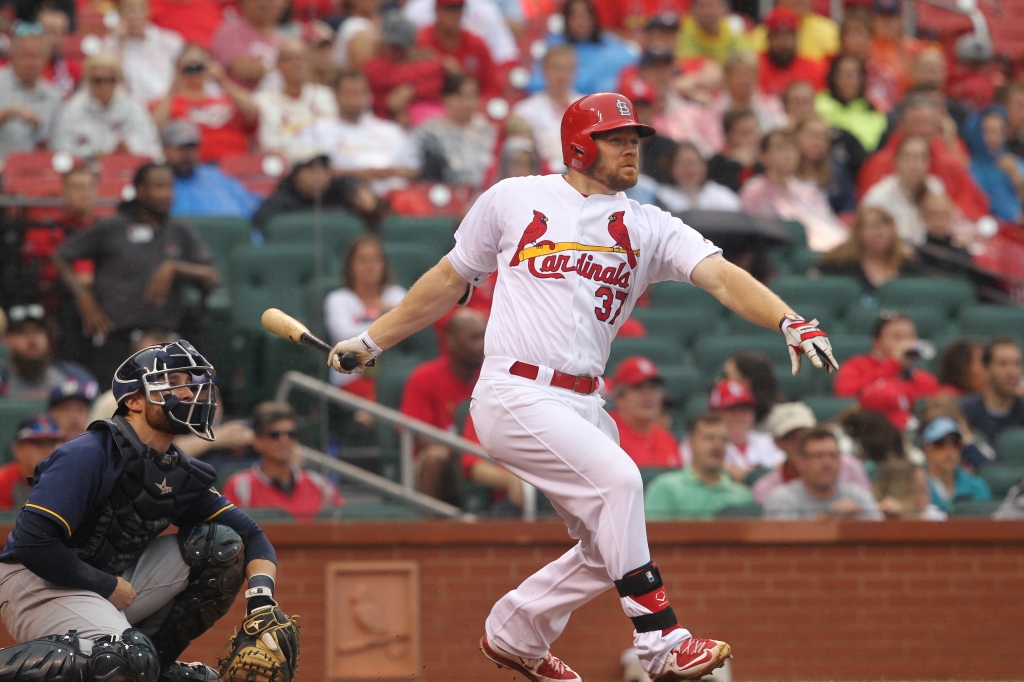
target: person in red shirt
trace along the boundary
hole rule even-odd
[[[690,3],[679,0],[601,0],[593,3],[601,28],[628,37],[637,38],[641,32],[648,24],[651,18],[664,14],[672,14],[678,16],[685,14]]]
[[[64,441],[64,436],[54,420],[47,416],[40,414],[25,419],[18,426],[11,448],[14,460],[0,468],[0,509],[8,510],[19,509],[27,502],[31,489],[26,480],[33,476],[36,465],[52,453],[54,449]]]
[[[203,48],[197,45],[190,45],[184,49],[176,65],[176,77],[168,93],[153,109],[153,118],[159,128],[172,118],[189,120],[201,129],[200,159],[203,163],[218,162],[225,156],[248,153],[258,117],[258,110],[249,92],[228,78],[222,66],[211,58]]]
[[[260,457],[252,467],[232,475],[224,485],[223,495],[239,508],[272,508],[285,511],[299,521],[311,521],[321,511],[333,506],[341,506],[343,501],[333,483],[317,473],[301,469],[297,463],[299,458],[296,417],[293,409],[288,403],[269,401],[256,405],[252,417],[253,440],[250,448]],[[244,452],[241,460],[249,459]]]
[[[920,357],[916,328],[911,318],[897,312],[885,310],[880,314],[872,329],[873,343],[871,353],[852,357],[843,363],[834,380],[835,396],[858,398],[862,408],[883,412],[897,428],[903,429],[908,426],[916,399],[933,396],[939,391],[939,383],[935,376],[915,366]]]
[[[444,430],[454,431],[456,424],[456,412],[460,404],[470,399],[484,359],[484,338],[487,319],[478,311],[466,309],[459,312],[450,319],[446,331],[447,355],[418,365],[409,376],[404,388],[400,411],[404,414]],[[416,478],[418,491],[457,505],[459,500],[455,453],[445,446],[420,436],[417,441]]]
[[[663,402],[662,379],[655,364],[645,357],[632,356],[620,362],[611,383],[615,402],[615,410],[609,413],[618,428],[620,446],[639,467],[680,468],[682,464],[677,441],[667,430],[658,424]]]
[[[377,54],[366,62],[363,68],[373,96],[373,112],[379,118],[392,119],[403,125],[415,124],[427,117],[441,114],[441,94],[445,79],[446,71],[440,59],[424,50],[415,48],[416,38],[416,27],[413,22],[397,13],[393,13],[385,19],[381,33],[381,45]]]
[[[797,29],[800,19],[794,11],[786,7],[775,7],[764,20],[767,31],[767,49],[760,57],[759,78],[762,93],[769,96],[781,96],[790,84],[797,81],[807,81],[818,91],[824,87],[827,70],[824,62],[814,61],[797,55],[796,44]]]
[[[442,59],[449,71],[460,73],[473,77],[477,82],[484,97],[489,98],[500,94],[501,86],[489,49],[482,39],[461,28],[460,23],[463,16],[464,0],[436,0],[436,24],[421,29],[418,39],[418,46],[432,51]]]
[[[223,10],[221,4],[214,0],[150,0],[150,18],[155,25],[178,33],[189,43],[196,43],[206,48],[210,47],[214,33],[223,21]]]

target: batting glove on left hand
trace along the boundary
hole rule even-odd
[[[825,368],[829,374],[838,370],[839,366],[833,355],[830,342],[826,334],[818,328],[818,323],[816,319],[809,322],[794,314],[786,314],[780,324],[780,328],[786,340],[792,365],[792,375],[796,376],[799,372],[801,367],[801,355],[805,353],[816,368]]]

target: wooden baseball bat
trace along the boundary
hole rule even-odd
[[[262,325],[265,329],[278,336],[296,344],[303,345],[326,354],[330,353],[333,347],[312,334],[307,327],[289,315],[275,308],[266,309],[261,318]],[[344,353],[340,359],[341,367],[346,370],[354,370],[359,363],[354,353]]]

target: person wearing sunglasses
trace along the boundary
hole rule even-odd
[[[95,380],[85,369],[53,358],[51,340],[48,333],[49,325],[44,307],[38,303],[14,305],[6,310],[10,326],[2,338],[9,352],[9,360],[6,367],[0,370],[0,398],[14,398],[28,400],[46,400],[53,390],[65,384],[95,385]]]
[[[991,499],[991,491],[987,483],[981,478],[965,470],[961,465],[961,452],[963,445],[963,435],[957,422],[949,417],[943,416],[934,419],[925,425],[920,434],[921,447],[925,455],[928,481],[931,492],[931,502],[945,512],[952,511],[957,501],[986,501]]]
[[[55,116],[62,101],[60,92],[41,77],[46,64],[47,46],[38,24],[20,24],[15,27],[9,66],[0,71],[0,161],[13,152],[30,151],[46,142],[50,134]]]
[[[144,107],[127,95],[120,85],[122,78],[120,62],[114,54],[100,53],[87,58],[84,65],[84,85],[66,104],[58,116],[51,147],[55,151],[64,151],[83,158],[89,158],[116,152],[127,152],[135,155],[156,158],[161,155],[161,146],[154,121]]]
[[[321,511],[332,506],[340,506],[343,502],[333,483],[319,474],[299,467],[299,446],[296,415],[289,403],[267,401],[258,404],[254,409],[251,421],[254,434],[252,445],[243,452],[240,461],[255,461],[252,466],[233,475],[226,482],[223,492],[226,498],[240,508],[271,508],[283,510],[300,521],[310,521]]]

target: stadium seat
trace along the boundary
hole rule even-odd
[[[997,439],[996,444],[997,461],[1001,464],[1005,464],[1024,465],[1024,428],[1011,428],[1000,433]]]
[[[448,249],[428,248],[421,244],[409,243],[385,243],[384,248],[396,283],[408,289],[414,284],[419,277],[436,264],[444,256]]]
[[[278,154],[270,153],[248,153],[224,156],[218,164],[224,173],[237,179],[253,192],[261,196],[266,197],[274,191],[289,171],[289,165],[286,159]]]
[[[812,278],[793,275],[778,278],[770,283],[770,288],[800,313],[802,303],[809,303],[821,306],[830,306],[834,317],[839,317],[843,311],[859,298],[862,288],[855,278],[843,276],[827,276]]]
[[[145,156],[138,156],[127,153],[113,153],[99,158],[99,195],[104,198],[111,198],[117,200],[125,199],[125,190],[132,185],[136,173],[139,168],[153,160]],[[134,191],[132,187],[131,192],[134,197]]]
[[[857,404],[856,399],[835,397],[831,396],[808,396],[803,400],[814,413],[817,420],[822,423],[830,421],[844,410]]]
[[[975,288],[968,280],[951,277],[909,277],[893,279],[878,289],[879,301],[883,307],[900,309],[904,306],[925,305],[932,305],[944,307],[950,317],[954,317],[959,309],[975,301]]]
[[[266,334],[263,340],[263,350],[259,383],[264,394],[268,396],[272,395],[284,373],[290,370],[298,371],[318,379],[324,379],[328,370],[322,356],[303,347],[271,334]]]
[[[429,360],[437,357],[439,353],[436,334],[432,326],[409,336],[394,346],[393,350],[397,350],[404,358],[418,362]]]
[[[1000,500],[1004,498],[1009,489],[1024,479],[1024,465],[989,464],[980,469],[979,474],[991,488],[993,499]]]
[[[829,384],[823,378],[823,373],[819,371],[810,371],[805,367],[794,377],[791,371],[791,364],[775,365],[775,373],[780,393],[791,400],[801,400],[806,397],[822,394],[829,395],[831,391]]]
[[[708,336],[699,339],[694,348],[696,364],[706,376],[717,375],[721,370],[722,365],[727,358],[738,351],[754,351],[763,353],[776,364],[784,364],[789,362],[788,349],[781,335],[730,335]]]
[[[658,337],[628,337],[614,340],[612,344],[610,353],[605,370],[606,376],[612,376],[618,364],[624,359],[631,356],[644,356],[659,366],[687,364],[688,355],[678,344],[671,340]]]
[[[184,221],[196,229],[210,250],[217,266],[226,281],[231,277],[228,268],[231,255],[236,248],[250,244],[252,227],[249,221],[241,218],[213,216],[180,216],[180,220]]]
[[[715,334],[720,332],[721,317],[710,315],[704,310],[691,310],[672,308],[634,308],[631,317],[642,323],[648,336],[671,339],[682,346],[689,346],[697,336]]]
[[[847,334],[842,334],[830,335],[830,340],[833,350],[833,354],[837,361],[841,364],[854,355],[862,355],[870,352],[872,344],[872,338],[868,335]]]
[[[952,329],[952,324],[946,310],[942,307],[931,305],[910,305],[899,308],[900,312],[909,316],[914,322],[918,334],[921,338],[932,339],[941,337],[949,333]],[[847,332],[853,334],[870,335],[874,325],[882,308],[868,308],[858,305],[853,305],[846,312],[845,319]]]
[[[653,284],[649,289],[652,308],[670,308],[686,311],[695,311],[699,310],[719,318],[725,309],[720,302],[711,295],[698,287],[686,283],[670,281]]]
[[[260,319],[265,308],[275,307],[299,318],[303,317],[307,309],[308,291],[316,285],[316,252],[312,244],[300,244],[274,245],[237,247],[230,260],[232,299],[232,317],[235,326],[244,329],[261,330]],[[338,267],[335,259],[325,259],[324,281],[337,281],[332,269]]]
[[[653,480],[658,476],[665,473],[678,470],[670,467],[640,467],[639,470],[645,490],[651,482]]]
[[[761,505],[754,503],[750,504],[725,507],[715,514],[715,518],[736,519],[744,519],[761,518],[763,514],[763,509]]]
[[[29,416],[40,413],[46,413],[47,405],[45,401],[27,400],[5,398],[0,400],[0,462],[7,463],[11,458],[10,445],[13,441],[17,430],[18,423]]]
[[[3,172],[3,189],[6,194],[34,197],[59,197],[62,193],[62,175],[53,166],[53,153],[46,151],[12,153],[6,157]]]
[[[365,226],[360,218],[346,211],[323,211],[318,214],[314,211],[279,214],[270,220],[264,230],[268,244],[315,244],[317,240],[316,229],[318,219],[322,232],[323,248],[328,260],[340,260],[351,242],[359,236],[365,233]]]
[[[796,275],[805,274],[812,268],[818,265],[821,255],[820,253],[805,248],[793,250],[789,255],[788,260],[789,268],[792,274]]]
[[[276,508],[266,507],[261,508],[257,507],[247,507],[245,510],[246,515],[252,519],[258,521],[279,521],[294,522],[295,520],[293,516],[285,510]]]
[[[664,382],[663,388],[664,394],[682,405],[695,394],[702,393],[706,390],[705,381],[697,369],[688,365],[666,365],[658,368]]]
[[[969,335],[986,338],[1002,335],[1006,335],[1019,339],[1024,338],[1024,308],[1015,306],[978,305],[968,307],[962,310],[959,319],[959,327],[962,332]]]
[[[696,395],[686,400],[683,408],[675,412],[673,429],[677,432],[684,432],[689,429],[690,422],[698,416],[708,411],[708,401],[709,397],[706,393],[702,395]]]
[[[790,233],[792,240],[787,247],[791,250],[805,249],[807,245],[806,231],[803,225],[799,221],[785,220],[780,220],[779,223]]]
[[[988,500],[984,501],[962,500],[954,503],[951,516],[956,517],[971,517],[978,518],[982,517],[987,518],[991,517],[1000,504],[1001,500]]]
[[[446,252],[451,249],[454,244],[454,233],[457,226],[456,221],[450,217],[423,218],[396,216],[391,216],[383,221],[381,228],[381,238],[386,242],[404,242],[428,245]]]
[[[799,314],[807,320],[817,319],[821,328],[829,334],[843,331],[844,326],[832,305],[807,301],[794,306]],[[731,332],[741,334],[754,334],[765,333],[779,335],[778,329],[771,329],[750,323],[738,315],[731,313],[726,313],[726,327]]]

